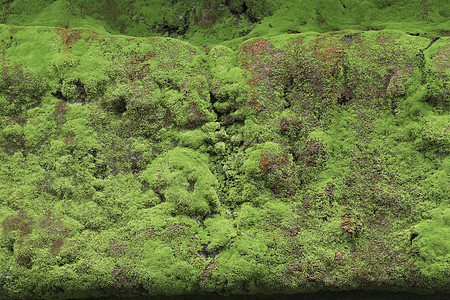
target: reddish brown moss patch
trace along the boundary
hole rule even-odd
[[[266,40],[257,40],[250,43],[243,45],[239,51],[239,55],[241,55],[241,68],[245,69],[253,73],[253,79],[250,79],[248,82],[250,86],[255,87],[259,81],[261,76],[258,72],[262,69],[265,64],[263,61],[261,56],[264,54],[268,54],[272,52],[272,49],[270,45],[270,41]]]
[[[136,287],[136,280],[135,276],[132,275],[130,271],[130,267],[125,263],[124,265],[120,267],[116,267],[112,273],[116,280],[116,288],[123,290],[124,289]]]
[[[20,31],[26,30],[23,28],[10,28],[9,31],[10,34],[13,35]]]
[[[204,269],[203,274],[203,282],[205,285],[208,280],[208,278],[211,274],[214,269],[218,263],[219,262],[214,261],[210,263],[209,263],[207,267]]]
[[[57,31],[57,34],[61,37],[63,42],[63,46],[68,47],[72,47],[77,41],[81,39],[81,33],[83,32],[76,30],[71,30],[63,28],[59,28]]]
[[[326,37],[315,39],[315,44],[313,47],[315,57],[319,60],[322,67],[326,70],[325,74],[326,74],[328,78],[331,78],[336,72],[339,69],[338,64],[342,57],[344,53],[344,48],[342,42],[336,38]]]
[[[445,71],[450,69],[450,43],[447,43],[447,44],[438,50],[433,60],[434,61],[434,65],[439,72],[442,72],[442,76],[443,75]]]
[[[120,257],[125,255],[129,253],[130,251],[130,250],[125,243],[119,241],[113,240],[110,244],[110,249],[108,250],[108,254],[111,256]]]
[[[127,76],[130,80],[134,81],[135,80],[139,80],[145,77],[150,73],[150,69],[148,64],[142,64],[153,58],[157,56],[156,51],[154,50],[149,52],[148,52],[142,56],[137,56],[137,53],[133,52],[131,54],[130,61],[127,65]]]
[[[67,105],[65,101],[60,101],[56,106],[55,108],[54,117],[56,121],[58,124],[62,124],[66,122],[66,119],[64,115],[65,115],[68,110]]]
[[[21,210],[16,214],[12,215],[8,217],[2,222],[2,226],[5,234],[9,234],[12,231],[18,231],[22,237],[23,236],[29,234],[32,232],[32,228],[30,227],[33,223],[33,219],[31,217],[27,217],[27,215],[25,211]]]
[[[51,253],[54,255],[58,254],[58,251],[59,253],[61,247],[63,246],[64,242],[62,239],[57,239],[52,242],[52,245],[50,249]]]
[[[63,142],[67,145],[74,146],[78,145],[77,144],[77,142],[75,138],[76,138],[76,134],[72,132],[69,132],[66,136]]]
[[[357,238],[361,232],[363,226],[364,226],[359,217],[352,214],[343,214],[342,219],[341,228],[351,236]]]

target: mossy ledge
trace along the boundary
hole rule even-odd
[[[450,38],[446,36],[440,17],[449,12],[423,0],[427,13],[411,16],[426,24],[418,34],[393,26],[382,30],[338,25],[340,19],[324,12],[337,3],[349,7],[352,1],[336,1],[314,13],[319,31],[301,24],[287,31],[277,14],[276,1],[266,1],[260,6],[251,6],[252,1],[224,1],[223,11],[248,22],[249,30],[245,35],[222,38],[215,29],[223,15],[214,19],[199,0],[197,7],[204,19],[191,17],[195,26],[203,26],[202,38],[188,42],[190,30],[172,29],[169,16],[155,32],[139,31],[121,18],[129,4],[111,5],[109,17],[100,13],[105,2],[71,1],[40,1],[21,15],[16,14],[22,1],[2,1],[0,38],[0,298],[72,298],[120,295],[253,294],[284,294],[365,289],[429,294],[449,293],[450,263],[449,153],[450,143],[449,58]],[[73,7],[72,21],[81,27],[63,26],[56,15],[45,24],[46,17]],[[393,14],[394,1],[365,1]],[[187,6],[189,1],[173,1],[173,9]],[[264,31],[263,25],[269,23],[274,31]],[[171,28],[165,37],[155,36]],[[135,10],[141,1],[133,1]]]

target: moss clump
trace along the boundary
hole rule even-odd
[[[160,197],[162,202],[174,203],[177,213],[188,215],[202,216],[218,210],[220,205],[215,189],[218,183],[214,176],[210,171],[207,165],[207,157],[196,153],[192,149],[176,148],[155,160],[142,175],[144,179],[148,184]]]

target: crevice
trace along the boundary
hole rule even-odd
[[[247,15],[252,23],[253,23],[253,20],[249,17],[247,13],[248,9],[248,7],[245,2],[243,2],[242,7],[242,13]]]
[[[345,105],[351,101],[352,100],[352,96],[350,90],[347,86],[347,84],[344,84],[342,88],[340,97],[338,97],[337,101],[338,105]],[[344,72],[345,74],[345,69]]]
[[[200,219],[200,220],[193,216],[189,215],[189,217],[197,223],[199,223],[199,226],[201,226],[203,230],[206,229],[206,225],[205,227],[204,222],[207,218],[211,218],[214,217],[215,214],[213,213],[211,213],[207,215]]]
[[[193,192],[195,188],[195,183],[197,182],[193,181],[189,181],[189,185],[188,190],[189,192]]]
[[[441,37],[432,37],[432,40],[429,45],[425,48],[424,49],[420,49],[419,52],[416,56],[420,57],[422,59],[422,63],[421,68],[422,74],[425,74],[425,60],[424,51],[425,51],[430,48],[432,44],[436,42]]]
[[[286,102],[286,106],[283,108],[285,109],[289,109],[292,105],[292,92],[294,84],[294,78],[293,76],[289,76],[287,84],[284,85],[283,96],[284,94],[284,99]]]
[[[63,95],[61,91],[62,90],[59,90],[54,93],[52,93],[52,96],[58,99],[63,100],[63,101],[68,102],[68,99],[65,97]]]
[[[163,76],[159,77],[155,77],[154,81],[158,86],[161,90],[168,89],[179,91],[181,90],[179,86],[169,77],[167,76]]]
[[[213,105],[219,100],[212,94],[214,93],[210,92],[210,100],[212,105]]]
[[[344,105],[348,103],[348,102],[352,100],[352,97],[350,95],[346,94],[342,94],[341,97],[339,97],[337,101],[339,105]]]
[[[431,38],[432,40],[430,43],[425,49],[421,50],[422,54],[423,52],[424,51],[431,47],[432,44],[436,42],[436,41],[440,39],[440,37],[433,37]]]
[[[385,27],[367,27],[367,29],[365,30],[370,31],[379,31],[385,29]]]
[[[198,252],[202,257],[207,258],[212,258],[214,259],[216,255],[220,253],[224,248],[223,246],[218,247],[214,252],[209,252],[207,251],[207,247],[212,243],[210,242],[206,243],[208,244],[200,244],[204,247],[203,248],[202,250]]]
[[[203,229],[207,228],[206,227],[204,224],[204,221],[208,218],[210,218],[214,217],[215,214],[213,213],[211,213],[207,215],[200,220],[200,223]]]
[[[64,101],[68,103],[80,103],[84,105],[85,105],[87,94],[84,85],[81,81],[77,81],[72,83],[75,87],[75,91],[76,91],[73,97],[75,97],[70,99],[64,96],[60,88],[56,92],[52,93],[52,96],[56,98]]]
[[[232,249],[231,248],[235,242],[234,241],[233,239],[232,242],[231,240],[228,246],[228,249]]]
[[[78,81],[74,82],[75,86],[76,86],[77,98],[77,102],[74,103],[81,103],[84,105],[86,101],[86,98],[87,94],[84,85],[81,81]]]
[[[215,103],[219,102],[217,98],[216,98],[212,92],[210,92],[210,100],[212,107],[213,111],[215,112],[217,116],[217,120],[220,121],[225,114],[226,116],[226,112],[221,112],[215,107]]]
[[[352,40],[356,37],[359,37],[361,33],[354,33],[352,34],[348,34],[344,35],[344,36],[341,40],[344,42],[350,43],[348,42],[354,41]]]
[[[126,101],[124,97],[119,97],[121,98],[116,99],[116,101],[114,101],[112,107],[113,111],[119,114],[122,114],[126,112],[127,110],[127,105]]]
[[[208,242],[207,244],[200,244],[204,247],[203,248],[202,250],[198,252],[201,256],[205,258],[209,258],[210,256],[208,252],[207,253],[207,249],[208,245],[212,242]]]
[[[338,102],[339,105],[343,105],[347,103],[350,99],[343,96],[342,96],[340,97],[339,97],[337,102]]]
[[[229,8],[230,12],[238,18],[240,18],[240,14],[244,12],[244,3],[239,7],[234,7],[232,4],[232,0],[226,0],[225,3],[225,5]]]
[[[283,31],[284,33],[291,34],[297,34],[301,32],[297,30],[293,30],[289,29],[290,30]]]
[[[142,181],[142,184],[141,189],[142,193],[146,193],[150,188],[150,187],[149,183],[144,181],[143,183]]]
[[[160,189],[158,188],[154,188],[153,191],[157,194],[161,201],[162,202],[166,202],[166,200],[164,194],[162,194]]]

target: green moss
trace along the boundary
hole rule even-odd
[[[230,242],[232,238],[236,237],[236,232],[233,226],[233,222],[231,220],[221,217],[215,217],[213,218],[209,218],[204,221],[204,225],[206,226],[206,230],[200,235],[204,244],[208,244],[206,251],[213,253],[222,248],[226,247]]]
[[[448,242],[450,234],[448,227],[450,220],[449,209],[447,208],[447,204],[443,204],[442,206],[431,211],[430,214],[431,219],[423,221],[415,226],[415,231],[419,233],[418,239],[412,241],[420,254],[420,259],[415,262],[416,265],[419,269],[426,277],[428,279],[426,283],[428,287],[437,286],[447,281],[446,278],[449,272],[448,263],[448,255],[450,246]]]
[[[206,165],[206,156],[198,154],[192,150],[184,148],[175,148],[153,162],[145,172],[143,176],[144,180],[148,182],[149,186],[159,194],[163,202],[167,201],[175,204],[178,213],[192,215],[205,215],[220,208],[220,204],[215,189],[218,185],[217,181]]]
[[[287,293],[366,288],[396,289],[420,292],[448,291],[448,146],[448,70],[447,5],[442,1],[225,1],[157,1],[153,3],[105,1],[39,1],[32,7],[19,0],[2,4],[0,32],[0,190],[0,270],[0,294],[7,298],[100,296],[134,294],[164,295],[214,292],[222,294],[245,293]],[[411,241],[410,227],[420,234]]]

